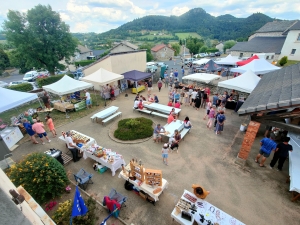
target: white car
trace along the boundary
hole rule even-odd
[[[26,81],[22,80],[20,81],[13,81],[9,83],[9,87],[10,86],[16,85],[24,83],[29,83]]]
[[[26,73],[23,78],[24,81],[32,81],[36,80],[39,74],[37,71],[30,71]]]
[[[150,66],[155,65],[157,64],[154,62],[148,62],[147,61],[146,66]]]
[[[159,62],[155,64],[160,67],[161,67],[165,66],[166,68],[167,69],[168,69],[168,65],[163,62]]]
[[[2,87],[3,88],[8,86],[8,83],[1,81],[0,82],[0,87]]]

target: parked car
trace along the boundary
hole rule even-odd
[[[185,58],[184,61],[185,66],[186,65],[196,60],[194,59],[196,58]]]
[[[39,74],[37,71],[30,71],[26,73],[25,74],[23,78],[24,81],[35,81],[37,78]]]
[[[155,64],[157,65],[156,66],[162,67],[163,66],[167,67],[165,68],[168,69],[168,65],[163,62],[159,62]]]
[[[44,71],[40,71],[38,76],[36,77],[39,78],[44,78],[49,76],[51,74],[46,70]]]
[[[215,57],[215,53],[210,53],[209,56],[211,57]]]
[[[215,56],[220,56],[222,54],[219,52],[215,52],[215,54],[214,52]]]
[[[65,74],[69,71],[65,71],[57,70],[55,73],[55,75],[58,75]]]
[[[156,65],[156,62],[148,62],[147,61],[146,66],[149,66]]]
[[[0,87],[2,87],[3,88],[8,86],[9,84],[5,82],[1,81],[0,82]]]
[[[11,86],[20,84],[24,83],[28,83],[28,81],[20,80],[22,81],[14,81],[10,82],[8,86]]]
[[[201,53],[198,55],[202,58],[206,56],[206,54],[205,53]]]
[[[154,65],[150,65],[146,67],[146,70],[152,73],[156,72],[158,68],[158,67]]]
[[[82,78],[83,76],[84,78],[84,73],[82,71],[83,67],[79,67],[79,68],[76,69],[78,70],[71,72],[74,76],[74,79],[81,80]]]

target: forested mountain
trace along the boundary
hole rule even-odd
[[[232,39],[236,40],[241,39],[245,39],[261,27],[268,22],[273,21],[273,19],[261,13],[256,13],[246,18],[237,18],[231,15],[224,15],[215,17],[207,13],[201,8],[195,8],[180,16],[147,16],[136,19],[123,25],[116,29],[113,29],[107,32],[100,34],[98,38],[124,39],[130,36],[130,32],[137,32],[143,30],[165,30],[173,33],[180,32],[197,32],[200,36],[212,39],[224,40],[228,40]]]

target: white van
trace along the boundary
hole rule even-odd
[[[184,60],[184,64],[187,65],[189,63],[194,61],[196,59],[192,58],[185,58]]]
[[[36,80],[39,74],[37,71],[30,71],[26,73],[25,74],[23,78],[24,81],[32,82]]]

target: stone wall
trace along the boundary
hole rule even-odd
[[[174,50],[171,49],[167,47],[165,47],[160,50],[156,52],[151,51],[153,52],[151,52],[155,59],[156,60],[166,60],[170,58],[170,57],[174,57]]]

